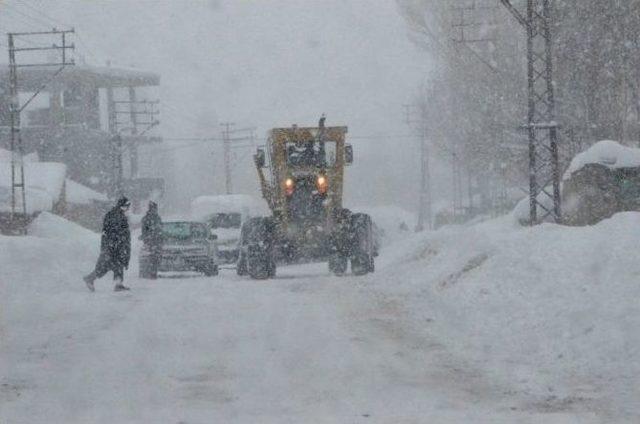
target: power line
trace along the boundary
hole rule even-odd
[[[4,7],[5,7],[4,11],[9,13],[13,15],[14,16],[9,17],[9,19],[14,21],[18,21],[24,25],[28,28],[33,29],[41,29],[41,26],[37,25],[22,18],[16,15],[16,13],[14,10],[7,8],[7,4],[5,2]]]
[[[27,8],[31,10],[46,19],[46,21],[36,16],[29,15],[25,13],[21,13],[25,16],[28,16],[37,21],[48,25],[52,24],[61,26],[65,26],[70,28],[73,26],[68,24],[50,16],[25,2],[13,0],[22,6]],[[96,61],[97,64],[101,62],[85,40],[80,33],[76,33],[76,37],[79,43],[82,47],[82,51],[87,54]],[[15,4],[11,6],[15,8]]]
[[[35,22],[39,25],[43,25],[47,26],[51,25],[51,22],[47,22],[41,19],[42,18],[35,17],[24,12],[17,8],[15,4],[13,4],[7,3],[6,6],[11,9],[16,13],[17,13],[22,16]]]
[[[198,126],[202,125],[202,123],[197,121],[194,117],[191,116],[184,113],[182,109],[178,109],[178,108],[168,103],[163,103],[163,108],[164,108],[172,110],[174,115],[178,115],[185,119],[186,120]]]
[[[182,145],[155,150],[155,152],[170,152],[185,149],[199,147],[206,145],[203,143],[199,142],[197,143],[193,143]],[[230,147],[230,149],[254,148],[254,144],[247,144],[245,145],[235,145]]]
[[[224,142],[225,138],[213,137],[163,137],[163,141],[193,141],[193,143],[186,144],[155,150],[155,152],[169,152],[196,147],[208,144],[213,141],[220,141]],[[394,135],[372,136],[350,136],[349,139],[397,139],[401,138],[412,139],[417,136],[409,134],[407,135]],[[256,147],[252,144],[250,145],[237,145],[231,146],[231,149],[237,148],[243,148]],[[447,150],[446,146],[441,148]]]
[[[43,24],[45,27],[49,27],[52,24],[27,14],[18,9],[14,4],[5,3],[5,7],[7,8],[15,14],[17,14],[25,18],[34,22],[33,27],[36,28],[40,28]],[[28,21],[22,20],[23,23],[27,23]],[[28,25],[32,25],[30,22]]]
[[[15,0],[13,1],[29,9],[48,20],[50,22],[63,25],[63,26],[72,27],[72,26],[59,20],[55,19],[31,5],[23,1],[19,0]]]

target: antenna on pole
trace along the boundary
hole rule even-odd
[[[11,227],[16,233],[26,235],[27,231],[28,211],[26,193],[26,186],[23,160],[24,150],[20,132],[21,113],[41,91],[49,85],[66,66],[70,66],[75,64],[73,60],[68,58],[68,50],[75,50],[74,43],[68,44],[67,35],[74,33],[74,29],[64,30],[58,30],[54,28],[50,31],[20,32],[8,33],[9,76],[11,136],[10,140],[11,158],[11,211],[10,215]],[[26,67],[57,67],[51,77],[38,88],[24,104],[20,105],[19,96],[18,69]],[[24,52],[42,52],[45,51],[60,53],[60,59],[49,62],[34,62],[18,63],[17,54]],[[47,46],[35,45],[31,47],[22,47],[20,42],[31,36],[37,36],[41,39],[47,36],[56,37],[59,41]]]

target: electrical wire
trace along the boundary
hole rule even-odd
[[[159,152],[169,152],[174,151],[206,145],[211,145],[211,141],[225,141],[225,138],[207,137],[209,138],[187,137],[171,137],[167,138],[163,138],[163,141],[195,141],[192,143],[156,150]],[[388,135],[368,136],[362,135],[364,136],[350,136],[349,139],[383,139],[416,138],[416,135]],[[248,145],[232,145],[231,148],[243,148],[256,147],[252,144]]]
[[[62,26],[66,26],[66,27],[70,28],[73,26],[56,19],[55,19],[50,16],[24,1],[20,0],[13,0],[14,3],[17,3],[24,7],[25,7],[31,10],[41,16],[45,19],[51,23],[57,24]]]
[[[5,9],[3,10],[11,14],[13,16],[9,16],[8,20],[15,21],[21,23],[25,26],[25,30],[42,30],[42,28],[34,25],[31,23],[15,15],[13,11],[9,9]],[[34,43],[32,43],[27,40],[25,41],[29,44],[34,45]]]
[[[48,28],[50,24],[40,19],[38,19],[25,13],[20,10],[13,4],[7,2],[4,3],[4,7],[14,14],[21,16],[20,20],[33,28],[37,28],[38,30],[42,30],[42,25]]]
[[[41,16],[42,18],[28,14],[23,11],[19,13],[41,23],[48,25],[53,24],[57,26],[72,28],[73,26],[52,17],[30,5],[27,3],[20,0],[14,0],[14,2],[33,11]],[[91,57],[96,63],[100,63],[99,59],[79,32],[75,32],[74,34],[78,42],[82,47],[82,53]],[[12,3],[12,7],[15,9],[16,5]]]

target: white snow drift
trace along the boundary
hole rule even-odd
[[[279,279],[259,283],[239,278],[231,271],[213,279],[189,278],[145,282],[134,278],[135,268],[128,272],[131,294],[114,295],[110,280],[99,280],[97,293],[88,293],[79,278],[93,267],[100,237],[51,215],[40,215],[28,237],[0,237],[0,366],[0,422],[243,422],[480,422],[556,423],[637,422],[640,417],[638,384],[640,377],[640,263],[637,259],[640,236],[640,213],[623,213],[592,227],[572,228],[548,224],[522,229],[506,218],[468,227],[449,227],[440,231],[409,236],[382,249],[377,273],[361,278],[335,278],[319,265],[279,269]]]

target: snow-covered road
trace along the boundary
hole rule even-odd
[[[398,299],[388,298],[367,288],[370,278],[335,278],[328,276],[323,265],[281,268],[278,279],[261,283],[239,278],[229,269],[216,278],[192,277],[164,278],[154,282],[131,279],[132,293],[113,294],[110,280],[99,280],[97,294],[87,293],[81,283],[69,293],[40,297],[13,307],[37,312],[36,302],[42,307],[30,320],[13,329],[8,329],[12,356],[5,357],[1,393],[2,415],[6,423],[95,423],[156,422],[181,423],[230,422],[254,423],[271,422],[489,422],[542,422],[534,413],[512,411],[519,400],[504,394],[481,374],[450,357],[440,342],[429,334],[429,321],[413,322]],[[567,414],[545,415],[545,422],[567,422]]]
[[[580,389],[569,385],[569,395],[547,402],[520,382],[524,375],[542,385],[525,358],[514,356],[512,362],[489,363],[474,347],[475,339],[464,353],[448,335],[460,335],[459,313],[448,311],[435,302],[447,301],[446,291],[440,300],[427,294],[428,286],[412,288],[411,275],[423,272],[424,265],[407,258],[408,247],[382,250],[377,273],[363,277],[332,277],[323,264],[279,268],[276,280],[254,281],[236,276],[234,270],[224,269],[218,277],[179,275],[152,281],[136,279],[135,264],[127,274],[130,293],[113,293],[110,279],[97,280],[97,293],[89,293],[80,279],[96,256],[97,238],[77,235],[76,241],[51,238],[2,239],[0,279],[1,312],[0,319],[0,423],[354,423],[576,423],[633,422],[611,414],[611,409],[578,396]],[[423,256],[447,255],[436,236],[429,251],[421,250]],[[512,370],[517,362],[520,372],[512,377],[496,374],[496,370]],[[30,255],[58,250],[60,257],[34,258]],[[495,349],[503,340],[485,340],[486,349]],[[451,318],[453,327],[443,327],[442,317]],[[431,263],[433,279],[443,271]],[[460,258],[480,247],[469,245]],[[409,245],[422,245],[425,240],[413,240]]]

